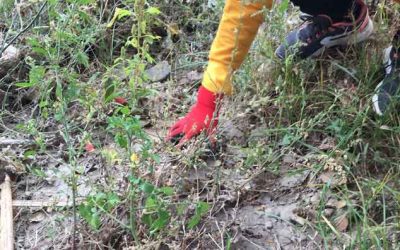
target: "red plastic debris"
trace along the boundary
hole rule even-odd
[[[114,101],[119,104],[124,105],[126,105],[128,102],[125,98],[121,97],[115,97]]]
[[[85,150],[90,153],[91,152],[95,151],[95,147],[94,146],[91,142],[87,142],[85,146]]]

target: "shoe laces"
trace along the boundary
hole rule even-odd
[[[390,54],[391,59],[391,63],[384,66],[385,70],[388,68],[392,68],[391,72],[393,72],[397,69],[400,68],[400,47],[394,47],[394,44],[392,50],[390,53],[391,55]]]
[[[305,39],[308,44],[313,42],[314,40],[318,39],[325,34],[329,32],[331,27],[332,27],[332,20],[329,16],[323,15],[314,16],[308,15],[301,15],[300,18],[303,22],[303,26],[306,22],[309,28],[311,29],[307,29],[308,31],[306,36]]]

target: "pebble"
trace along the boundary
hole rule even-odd
[[[171,67],[167,61],[161,61],[153,67],[145,71],[148,77],[148,79],[152,82],[156,82],[165,80],[170,74],[171,72]]]

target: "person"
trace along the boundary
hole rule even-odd
[[[231,80],[233,72],[239,68],[248,52],[250,47],[263,20],[262,8],[272,8],[272,0],[263,0],[263,2],[244,4],[239,0],[226,0],[225,6],[215,39],[212,44],[209,56],[209,62],[203,76],[202,84],[198,91],[197,101],[191,108],[187,115],[175,123],[168,132],[166,140],[177,142],[179,146],[204,131],[212,138],[215,133],[218,122],[219,109],[218,105],[223,96],[232,94],[232,87]],[[373,33],[373,23],[369,17],[367,5],[361,0],[290,0],[293,4],[299,7],[301,12],[306,13],[300,17],[306,22],[288,34],[284,42],[277,48],[275,53],[278,58],[284,59],[291,55],[301,59],[318,56],[327,48],[340,45],[346,45],[358,43],[367,39]],[[400,45],[400,29],[395,37],[391,46],[386,49],[385,56],[386,77],[378,86],[373,97],[373,108],[378,115],[383,115],[388,108],[392,97],[396,94],[400,82],[399,77],[400,58],[398,53]]]

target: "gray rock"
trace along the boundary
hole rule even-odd
[[[300,185],[304,182],[307,177],[309,173],[309,171],[305,171],[305,172],[299,174],[288,176],[290,175],[285,176],[281,179],[280,180],[280,185],[287,188],[292,188]]]
[[[167,61],[161,61],[161,62],[157,64],[153,67],[145,71],[148,77],[151,82],[155,82],[164,80],[170,75],[171,71],[171,67]]]

